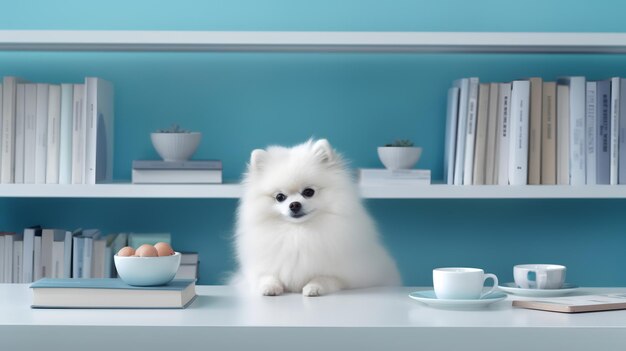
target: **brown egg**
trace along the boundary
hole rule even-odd
[[[158,255],[157,251],[154,246],[148,244],[144,244],[137,248],[136,252],[135,252],[137,256],[142,257],[155,257]]]
[[[133,256],[135,255],[135,251],[132,247],[128,246],[126,246],[119,250],[120,251],[116,254],[119,256]]]
[[[154,246],[158,253],[158,256],[169,256],[174,254],[174,251],[171,246],[167,243],[164,242],[160,242],[154,245]]]

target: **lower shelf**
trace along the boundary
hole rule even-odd
[[[549,185],[505,186],[486,185],[480,186],[456,186],[436,184],[432,185],[408,186],[360,186],[360,192],[364,198],[379,199],[532,199],[596,198],[600,199],[613,198],[626,198],[626,186],[620,185],[600,185],[578,186]],[[184,184],[170,185],[160,184],[156,185],[119,183],[112,184],[84,185],[24,184],[0,184],[0,197],[15,198],[239,198],[242,193],[242,186],[236,183],[226,184]]]

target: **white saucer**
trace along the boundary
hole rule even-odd
[[[432,307],[447,309],[477,309],[482,308],[488,305],[505,299],[507,295],[497,291],[489,294],[481,299],[467,300],[445,299],[437,299],[434,290],[430,290],[426,291],[418,291],[410,293],[409,297]]]
[[[571,284],[565,283],[562,288],[558,289],[531,289],[519,288],[513,283],[507,283],[498,287],[499,289],[507,293],[521,296],[532,297],[557,297],[562,296],[576,292],[579,288],[576,286]]]

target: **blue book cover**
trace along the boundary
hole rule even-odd
[[[159,286],[132,286],[125,283],[120,278],[99,278],[87,279],[83,278],[73,279],[62,278],[64,279],[43,278],[31,284],[30,287],[34,289],[41,288],[58,288],[93,289],[115,289],[138,290],[166,290],[181,291],[188,287],[190,284],[195,283],[195,279],[179,279],[173,280],[167,284]]]
[[[610,124],[611,84],[610,80],[598,81],[596,93],[597,97],[596,102],[596,175],[596,184],[610,184]]]

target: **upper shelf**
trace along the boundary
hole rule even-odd
[[[548,185],[530,186],[496,186],[492,185],[474,186],[425,185],[423,186],[361,186],[360,191],[363,198],[376,199],[568,199],[589,199],[626,198],[626,186],[593,185],[585,186],[552,186]],[[239,198],[243,192],[240,184],[183,185],[148,185],[126,184],[70,185],[36,184],[1,184],[0,189],[0,197],[19,198],[199,198],[203,199],[216,198]]]
[[[626,53],[626,33],[539,33],[509,32],[282,32],[252,31],[75,31],[53,30],[0,30],[0,50],[11,51],[35,50],[40,51],[265,51],[288,52],[426,52],[503,53],[512,52],[535,53]]]

